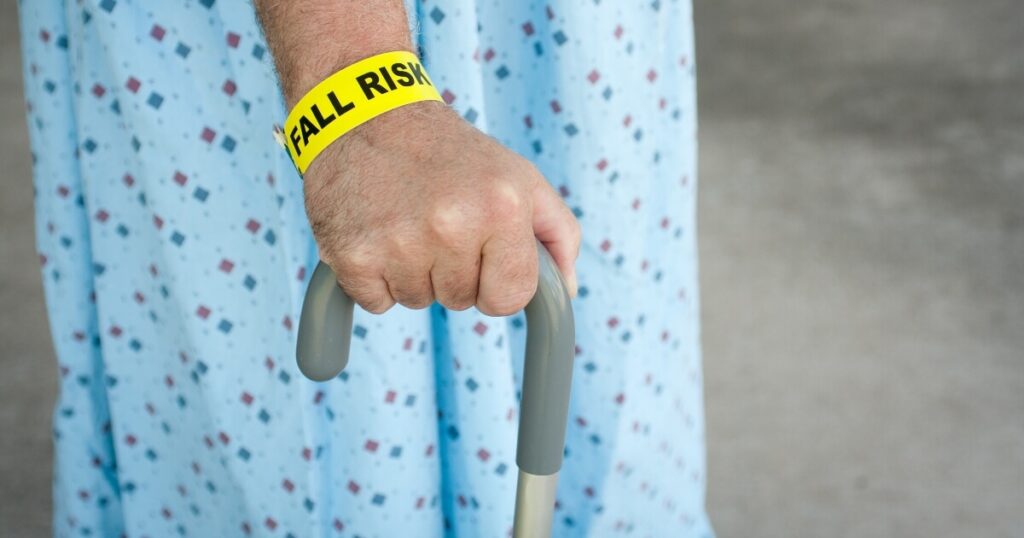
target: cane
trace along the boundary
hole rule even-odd
[[[526,354],[523,373],[516,461],[519,468],[512,538],[550,538],[559,469],[562,463],[575,345],[574,320],[567,289],[560,273],[547,250],[538,241],[539,261],[539,276],[537,292],[525,309],[527,324]],[[313,273],[305,298],[298,327],[297,359],[300,371],[311,380],[326,381],[336,376],[347,366],[353,319],[353,301],[343,293],[332,270],[321,261]]]

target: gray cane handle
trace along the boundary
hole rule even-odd
[[[538,241],[539,259],[539,278],[537,292],[526,308],[527,338],[521,400],[520,422],[517,451],[517,463],[520,470],[536,475],[547,475],[557,472],[561,466],[567,419],[575,345],[574,318],[566,286],[559,271],[547,250]],[[353,302],[338,285],[334,272],[321,261],[313,273],[305,298],[298,327],[297,356],[299,370],[313,381],[326,381],[338,375],[347,366],[353,321]]]
[[[345,368],[348,362],[353,321],[354,302],[342,290],[338,285],[336,275],[330,267],[321,261],[315,269],[306,292],[299,321],[296,352],[299,370],[308,378],[315,381],[326,381],[335,377]]]

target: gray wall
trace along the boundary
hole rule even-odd
[[[701,126],[700,225],[710,468],[709,509],[722,537],[1024,536],[1024,4],[1010,0],[696,0]],[[31,190],[13,2],[0,8],[0,151],[5,177],[0,190],[0,536],[47,535],[51,449],[48,424],[54,396],[56,370],[48,338],[32,236]]]
[[[698,64],[702,118],[700,214],[712,516],[722,537],[870,537],[1024,536],[1024,4],[1019,0],[701,0],[697,2]]]

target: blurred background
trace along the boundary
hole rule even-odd
[[[709,462],[709,510],[720,537],[1024,537],[1024,3],[1014,0],[695,0],[701,120],[700,236]],[[57,375],[49,338],[33,241],[32,194],[14,2],[0,6],[0,155],[6,175],[0,194],[0,537],[49,535],[50,425]]]

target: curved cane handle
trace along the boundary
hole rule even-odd
[[[526,308],[527,330],[526,356],[524,368],[517,453],[517,463],[521,471],[536,475],[550,475],[560,470],[564,445],[575,343],[573,314],[566,286],[560,273],[547,250],[538,242],[539,258],[539,276],[537,292]],[[326,381],[338,375],[348,363],[353,317],[353,302],[338,285],[334,272],[321,261],[313,273],[305,298],[298,327],[297,357],[299,370],[307,377],[316,381]]]
[[[338,285],[336,274],[328,265],[320,261],[314,271],[304,298],[298,329],[296,354],[299,370],[308,378],[315,381],[326,381],[336,376],[347,366],[349,354],[353,320],[354,301],[346,295]]]

